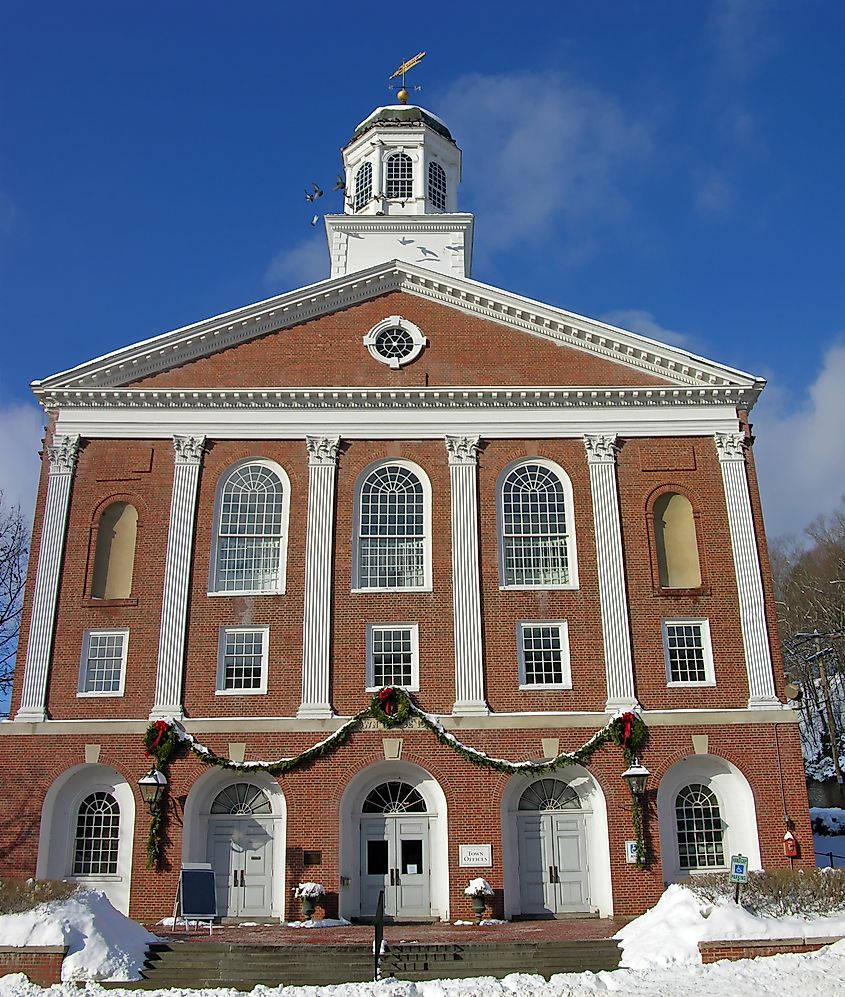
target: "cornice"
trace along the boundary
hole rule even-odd
[[[327,280],[187,326],[114,352],[32,384],[40,398],[51,389],[122,387],[127,384],[269,333],[279,331],[390,292],[402,291],[595,355],[678,384],[741,388],[745,390],[746,407],[750,409],[764,384],[761,379],[591,319],[464,278],[439,274],[413,264],[394,261],[348,275]],[[431,216],[419,224],[437,229],[448,216]],[[362,215],[355,224],[371,226]],[[407,228],[409,218],[402,218],[402,227]]]
[[[401,389],[342,387],[188,389],[184,388],[36,388],[35,394],[47,409],[227,409],[318,409],[322,410],[399,409],[487,409],[644,408],[690,406],[729,406],[745,410],[753,403],[754,391],[736,386],[667,386],[641,387],[471,387],[455,386]]]
[[[346,232],[368,232],[375,229],[389,233],[415,231],[421,232],[447,230],[451,231],[460,228],[468,229],[473,227],[474,215],[466,213],[446,213],[437,215],[382,216],[378,215],[351,215],[341,214],[324,216],[327,227]]]

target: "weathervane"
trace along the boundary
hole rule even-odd
[[[397,95],[398,101],[402,104],[407,104],[409,99],[409,94],[406,88],[405,81],[406,72],[413,68],[422,60],[427,53],[424,51],[419,53],[399,66],[398,69],[388,78],[391,80],[401,76],[401,85]],[[419,91],[422,87],[416,84],[412,90]],[[396,84],[389,84],[388,89],[393,90]]]

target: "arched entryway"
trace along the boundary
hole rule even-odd
[[[591,775],[580,766],[573,766],[565,772],[534,779],[524,776],[513,776],[503,795],[503,851],[505,871],[505,915],[531,918],[554,917],[598,911],[603,914],[612,913],[606,807],[603,793]]]
[[[228,773],[210,772],[197,781],[186,802],[183,862],[209,862],[214,870],[219,917],[250,920],[281,916],[284,912],[284,853],[285,839],[284,800],[277,783],[264,773]]]
[[[445,801],[438,785],[428,774],[415,765],[394,762],[372,766],[352,780],[344,795],[341,806],[343,824],[341,844],[341,867],[342,871],[341,912],[345,917],[366,919],[374,916],[380,892],[384,890],[386,918],[395,921],[448,917],[448,874],[446,862]]]

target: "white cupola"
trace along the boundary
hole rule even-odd
[[[470,277],[473,215],[457,213],[457,191],[461,169],[461,153],[444,121],[422,107],[403,103],[376,108],[356,129],[350,141],[342,150],[345,186],[345,214],[325,216],[333,278],[396,259],[422,265],[445,274]]]

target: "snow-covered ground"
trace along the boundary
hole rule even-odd
[[[703,901],[685,887],[669,886],[657,906],[619,931],[623,968],[612,972],[560,974],[547,981],[529,972],[513,974],[503,980],[484,978],[411,983],[401,980],[308,987],[257,987],[253,997],[584,997],[609,992],[641,997],[745,997],[764,993],[768,997],[828,997],[845,992],[845,939],[815,953],[702,965],[698,949],[699,940],[845,936],[845,915],[812,919],[756,917],[729,901],[713,904]],[[37,986],[18,973],[0,978],[0,997],[79,997],[78,982],[86,978],[135,978],[147,943],[154,936],[113,909],[102,894],[82,890],[66,900],[49,903],[25,914],[0,916],[0,944],[69,944],[71,952],[65,962],[64,983],[48,990]],[[116,988],[105,991],[97,983],[88,983],[84,997],[137,997],[137,990]],[[235,990],[205,990],[152,991],[176,997],[235,997]]]
[[[815,827],[818,820],[827,828],[828,834],[814,833],[814,847],[816,855],[816,866],[823,867],[845,868],[845,811],[841,808],[826,808],[812,807],[809,812]]]

